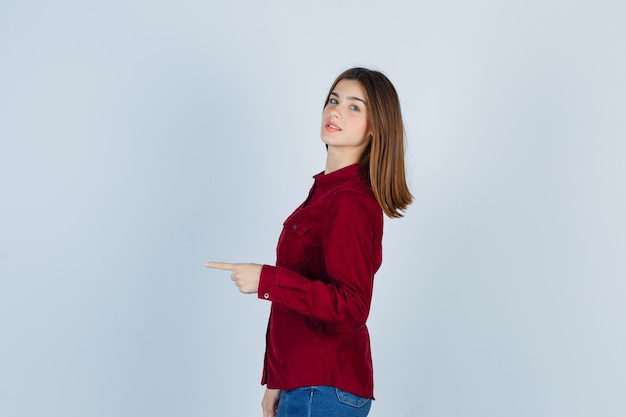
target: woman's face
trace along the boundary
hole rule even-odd
[[[368,118],[366,96],[360,82],[355,80],[344,80],[339,81],[331,93],[328,101],[323,111],[321,131],[321,139],[329,147],[365,148],[369,142]]]

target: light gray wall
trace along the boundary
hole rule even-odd
[[[626,368],[626,194],[626,89],[626,9],[620,1],[318,2],[113,1],[3,1],[0,5],[0,400],[1,416],[260,416],[260,379],[268,303],[238,293],[225,273],[203,269],[205,259],[273,263],[275,242],[284,219],[305,196],[313,174],[324,168],[324,149],[319,139],[320,110],[328,85],[341,70],[358,64],[385,71],[401,95],[407,133],[409,178],[416,200],[403,220],[386,221],[384,265],[377,276],[371,323],[377,398],[370,416],[484,417],[625,416]]]

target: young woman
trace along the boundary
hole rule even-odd
[[[340,74],[330,88],[322,113],[321,138],[327,147],[326,170],[314,176],[314,183],[307,198],[286,220],[278,242],[276,266],[207,262],[206,267],[232,271],[231,278],[242,293],[257,293],[259,298],[272,302],[266,340],[267,344],[262,381],[267,387],[262,403],[263,417],[364,417],[369,413],[373,392],[373,376],[369,334],[366,325],[371,303],[374,275],[382,263],[383,213],[392,218],[398,218],[413,200],[406,183],[404,164],[404,132],[399,100],[395,89],[386,76],[379,72],[362,68],[352,68]]]

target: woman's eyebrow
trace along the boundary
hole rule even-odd
[[[368,104],[363,99],[356,97],[351,96],[347,96],[346,99],[349,100],[354,100],[362,102],[365,106],[366,105]],[[334,97],[340,98],[340,96],[339,94],[335,92],[331,92],[330,96],[336,96]]]

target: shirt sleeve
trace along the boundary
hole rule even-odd
[[[330,205],[322,226],[323,254],[328,278],[327,282],[309,279],[287,268],[263,265],[259,284],[258,297],[277,303],[307,316],[339,325],[359,328],[365,325],[369,313],[372,295],[374,275],[381,262],[382,221],[382,212],[376,202],[361,195],[347,194],[340,197]]]

